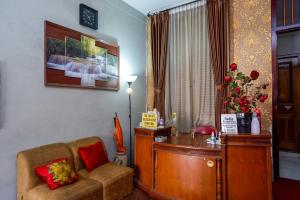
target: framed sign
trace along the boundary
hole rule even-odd
[[[119,47],[95,40],[95,37],[58,25],[45,20],[45,86],[52,86],[73,87],[80,88],[101,89],[119,91]]]
[[[157,115],[155,114],[142,113],[142,128],[155,129],[157,129]]]
[[[238,134],[237,123],[237,121],[236,114],[221,114],[221,120],[222,132],[227,133],[234,134]]]

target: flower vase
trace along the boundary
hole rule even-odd
[[[236,113],[237,119],[237,120],[238,133],[244,134],[246,133],[250,134],[251,132],[251,125],[252,117],[252,113]]]

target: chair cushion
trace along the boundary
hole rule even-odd
[[[99,181],[103,186],[103,199],[106,200],[119,200],[123,198],[132,192],[133,188],[133,169],[123,166],[114,164],[114,163],[109,162],[96,168],[91,172],[89,172],[85,169],[80,170],[79,169],[78,174],[83,177],[88,178]]]
[[[102,200],[102,185],[98,182],[93,180],[81,178],[78,181],[72,184],[59,188],[55,190],[50,190],[48,186],[46,184],[42,184],[37,186],[32,189],[24,196],[24,200],[46,200],[44,199],[51,200]]]
[[[101,143],[99,142],[94,143],[96,144],[89,145],[85,147],[79,147],[78,151],[81,158],[86,168],[89,172],[93,170],[95,168],[108,162],[108,159],[106,154]]]
[[[66,158],[61,158],[63,159],[58,159],[51,162],[45,165],[41,166],[35,168],[37,175],[41,177],[48,185],[51,190],[55,189],[62,186],[70,184],[77,181],[79,177],[74,171],[71,166],[68,162]]]
[[[217,133],[217,129],[214,127],[210,125],[200,125],[196,127],[195,126],[194,131],[196,134],[209,135],[213,132],[216,134]]]
[[[102,145],[104,150],[105,150],[105,146],[101,139],[98,137],[87,137],[89,138],[85,138],[73,141],[67,144],[69,147],[73,155],[75,168],[75,171],[77,171],[85,168],[79,155],[78,151],[79,147],[84,147],[88,145],[94,144],[97,142],[101,142]],[[105,153],[107,156],[106,150]]]

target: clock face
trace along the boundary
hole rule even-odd
[[[87,25],[93,26],[95,23],[95,17],[94,13],[87,9],[84,9],[82,14],[83,14],[82,16],[84,23],[89,24]]]
[[[94,29],[96,30],[98,27],[98,11],[91,8],[83,4],[80,4],[80,24]]]

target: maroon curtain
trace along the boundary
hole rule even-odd
[[[167,59],[168,38],[169,20],[169,15],[168,10],[155,15],[151,16],[151,36],[152,58],[153,71],[154,83],[154,106],[161,114],[164,118],[164,95],[165,75]]]
[[[215,117],[215,123],[216,127],[220,130],[221,125],[220,120],[220,115],[223,111],[223,103],[226,96],[226,91],[222,86],[224,83],[224,77],[226,73],[228,61],[228,4],[228,0],[208,0],[207,3],[208,28],[209,32],[210,48],[211,49],[210,54],[212,66],[214,75],[215,83],[217,87]]]

